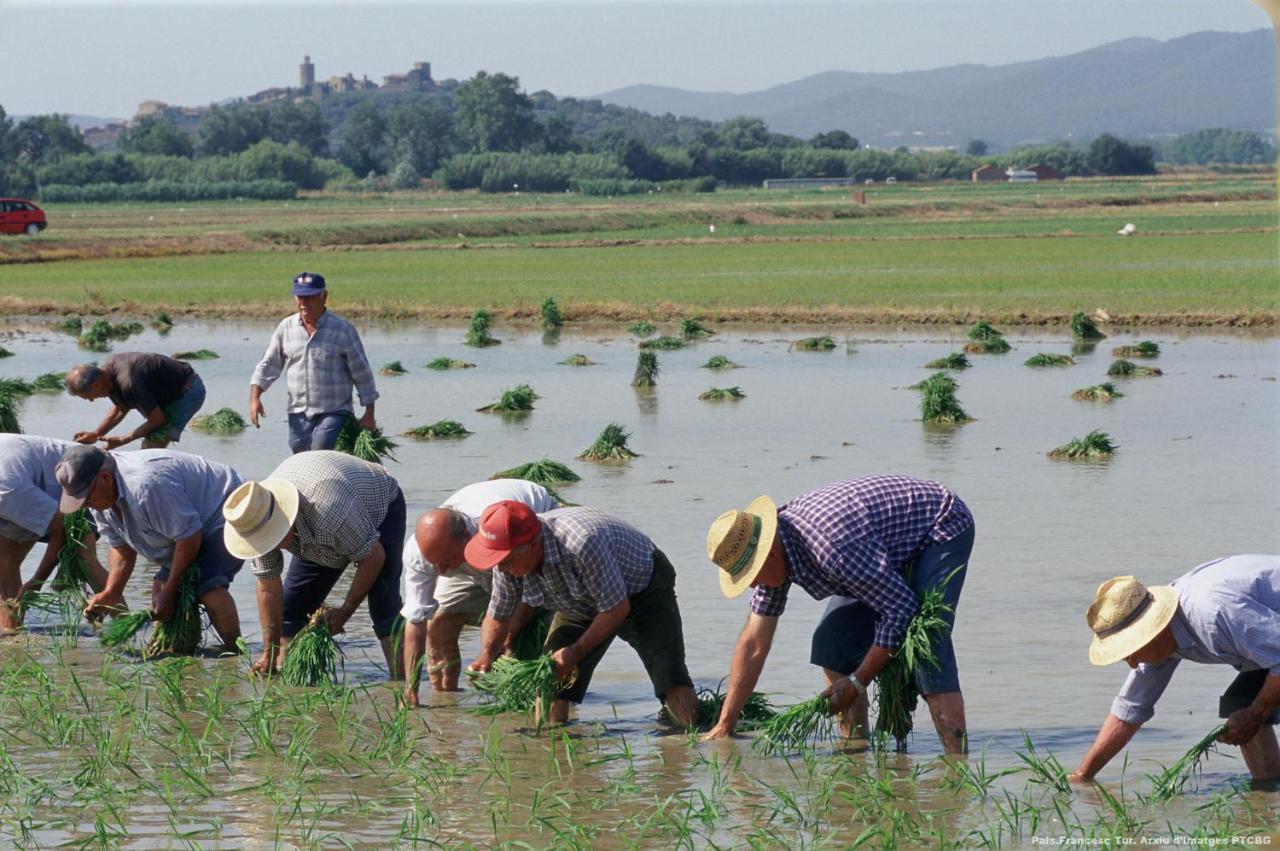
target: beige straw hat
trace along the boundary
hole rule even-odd
[[[1149,588],[1131,576],[1120,576],[1108,580],[1099,586],[1094,602],[1087,611],[1086,620],[1094,635],[1089,652],[1090,661],[1095,665],[1104,666],[1126,658],[1148,644],[1170,623],[1178,608],[1178,593],[1172,586],[1157,586]]]
[[[227,551],[236,558],[257,558],[277,548],[292,527],[298,511],[299,497],[297,489],[291,482],[283,479],[267,479],[260,482],[246,482],[232,492],[223,506],[224,526],[224,541]]]
[[[729,511],[722,514],[711,525],[707,538],[708,557],[721,569],[720,582],[722,592],[729,598],[737,597],[749,587],[760,571],[772,547],[777,527],[777,509],[773,500],[766,495],[753,500],[743,511]]]

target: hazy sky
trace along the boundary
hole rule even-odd
[[[469,77],[481,69],[517,75],[526,91],[546,89],[560,95],[589,96],[638,82],[732,92],[757,90],[826,70],[892,72],[966,63],[999,64],[1071,53],[1126,37],[1167,39],[1202,30],[1246,31],[1271,26],[1268,17],[1250,0],[879,0],[686,3],[590,0],[569,4],[523,0],[402,4],[359,2],[302,3],[262,0],[252,6],[216,0],[155,2],[116,0],[0,0],[0,105],[10,114],[61,112],[128,118],[143,99],[196,106],[273,86],[296,85],[303,54],[311,54],[319,79],[348,72],[376,80],[428,60],[437,79]]]

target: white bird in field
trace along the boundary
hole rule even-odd
[[[1136,226],[1132,223],[1128,223],[1118,231],[1119,235],[1129,236],[1132,235],[1136,232]]]
[[[709,226],[709,230],[711,234],[714,234],[716,229],[714,224],[713,224]]]

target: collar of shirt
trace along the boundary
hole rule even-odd
[[[1169,624],[1176,643],[1175,656],[1179,658],[1201,663],[1235,663],[1218,655],[1196,635],[1183,612],[1179,609]]]

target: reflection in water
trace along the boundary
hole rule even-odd
[[[653,387],[636,387],[634,391],[637,408],[640,415],[648,417],[656,417],[658,413],[658,395],[657,388]]]

